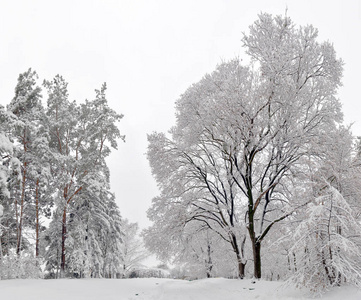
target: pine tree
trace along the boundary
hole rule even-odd
[[[18,119],[12,135],[16,138],[17,148],[16,154],[21,164],[21,177],[19,193],[20,197],[15,199],[15,205],[17,225],[17,241],[16,252],[19,257],[23,245],[23,231],[25,215],[25,203],[30,197],[26,193],[29,177],[29,167],[32,163],[34,141],[36,134],[36,129],[39,125],[43,109],[41,103],[41,91],[40,87],[36,86],[36,82],[37,76],[36,72],[29,69],[28,71],[21,74],[19,76],[17,85],[15,89],[15,96],[7,107],[8,111],[12,112]]]
[[[123,138],[115,124],[123,117],[108,107],[105,94],[106,88],[105,83],[100,90],[96,90],[96,98],[81,105],[68,101],[67,82],[60,76],[56,76],[52,82],[45,81],[44,85],[48,92],[48,106],[47,113],[49,122],[50,138],[50,147],[53,152],[52,168],[59,195],[57,206],[62,209],[62,232],[61,261],[61,276],[65,276],[66,262],[66,256],[71,257],[71,253],[66,254],[66,240],[69,235],[67,223],[68,214],[75,216],[76,208],[81,208],[81,194],[93,191],[96,197],[104,184],[103,177],[107,178],[108,174],[105,159],[110,154],[110,148],[117,148],[117,138]]]

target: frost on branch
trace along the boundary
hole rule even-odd
[[[302,183],[307,162],[321,156],[320,145],[324,136],[335,130],[342,119],[341,107],[336,95],[342,76],[342,60],[338,59],[331,44],[317,41],[317,31],[312,26],[296,27],[289,18],[280,16],[275,17],[262,13],[243,39],[243,45],[252,62],[246,65],[239,59],[223,62],[215,70],[187,89],[176,102],[176,123],[167,136],[163,133],[154,133],[149,136],[148,157],[153,174],[161,191],[160,196],[154,199],[149,216],[156,224],[149,232],[153,235],[163,236],[163,227],[174,228],[178,225],[179,232],[186,230],[189,223],[196,222],[219,235],[233,247],[238,263],[244,261],[243,240],[248,234],[253,258],[254,277],[262,278],[262,250],[263,242],[272,237],[274,224],[282,222],[305,206],[310,201],[296,196],[296,190]],[[186,219],[184,223],[173,221],[182,219],[173,217],[175,210]],[[239,277],[243,278],[243,265],[239,263]]]
[[[333,286],[337,286],[344,282],[359,286],[361,279],[361,270],[359,256],[360,250],[360,238],[359,234],[361,230],[359,223],[354,219],[352,210],[342,195],[333,187],[327,185],[327,192],[323,195],[317,198],[314,202],[307,210],[307,219],[303,220],[297,228],[293,236],[293,246],[289,252],[295,255],[295,270],[289,281],[299,287],[305,287],[315,294],[321,293]]]

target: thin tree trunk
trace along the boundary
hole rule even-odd
[[[58,279],[59,277],[59,249],[57,246],[57,251],[56,260],[57,264],[56,265],[56,271],[55,278]]]
[[[63,211],[62,226],[62,237],[61,256],[61,263],[60,274],[60,278],[64,278],[65,276],[65,245],[67,230],[66,223],[66,219],[67,207],[66,204]]]
[[[4,255],[9,255],[10,236],[10,231],[8,230],[6,230],[5,237],[2,239],[6,241],[3,242],[4,245],[3,252]],[[6,228],[9,228],[9,220],[7,220],[6,223]]]
[[[15,186],[14,188],[14,204],[15,208],[16,222],[16,240],[18,243],[19,237],[19,220],[18,203],[18,197],[17,193],[18,194],[15,189]]]
[[[35,256],[38,257],[39,255],[39,178],[37,178],[36,185],[36,193],[35,197],[36,211],[36,241],[35,252]]]
[[[207,247],[207,252],[208,260],[206,262],[207,268],[206,272],[207,278],[211,278],[212,276],[211,272],[213,268],[213,265],[211,255],[211,246],[209,243]]]
[[[26,179],[27,163],[28,162],[24,161],[23,166],[22,186],[21,196],[20,209],[20,216],[18,232],[17,247],[17,255],[20,256],[21,245],[22,239],[22,233],[23,219],[24,209],[25,191]],[[26,147],[24,147],[24,151],[26,151]]]
[[[3,256],[2,241],[2,234],[1,221],[0,224],[0,280],[2,280],[2,275],[3,265],[2,267],[3,261]],[[1,220],[1,215],[0,217],[0,222]]]
[[[297,272],[297,268],[296,255],[294,252],[292,252],[293,256],[294,270],[296,272]]]

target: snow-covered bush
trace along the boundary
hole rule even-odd
[[[129,273],[128,278],[170,278],[170,271],[162,268],[150,268],[142,267],[139,267],[129,270]]]
[[[23,256],[19,257],[14,253],[4,257],[1,265],[0,274],[0,279],[38,279],[43,277],[41,267],[40,269],[41,261],[39,258],[35,258],[32,254],[22,252]]]

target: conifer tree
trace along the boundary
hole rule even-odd
[[[96,98],[92,101],[86,101],[85,104],[79,105],[68,100],[67,84],[63,78],[58,75],[50,82],[45,80],[44,84],[48,93],[48,106],[47,113],[49,121],[50,139],[50,146],[54,154],[52,162],[53,175],[56,179],[59,198],[58,207],[62,209],[62,232],[61,261],[61,276],[65,276],[66,262],[66,240],[68,236],[67,218],[73,206],[79,208],[79,203],[73,204],[81,198],[81,193],[86,193],[85,189],[99,190],[102,184],[101,178],[107,175],[107,171],[105,159],[110,154],[110,147],[117,148],[117,138],[123,138],[115,124],[123,117],[108,107],[105,95],[106,85],[102,86],[101,90],[96,90]]]
[[[18,122],[16,124],[12,134],[16,140],[17,146],[16,154],[21,163],[21,174],[20,189],[19,193],[20,197],[15,199],[15,207],[17,218],[17,243],[16,252],[19,257],[22,246],[23,240],[23,232],[25,213],[25,206],[26,198],[30,198],[26,193],[29,176],[29,168],[32,163],[33,150],[34,146],[34,140],[36,136],[36,129],[41,121],[43,109],[41,103],[41,90],[39,86],[36,86],[36,82],[37,76],[36,72],[29,69],[29,70],[19,75],[18,82],[15,89],[15,96],[10,103],[7,108],[11,112],[18,118]]]

